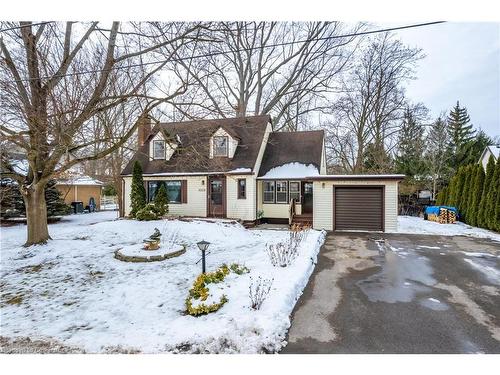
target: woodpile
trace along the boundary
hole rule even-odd
[[[439,215],[433,214],[428,214],[427,219],[431,221],[437,222],[441,224],[454,224],[456,221],[456,215],[454,211],[446,209],[447,208],[440,208],[439,213]]]

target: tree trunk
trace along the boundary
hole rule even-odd
[[[30,188],[24,196],[24,200],[26,208],[27,226],[27,241],[24,246],[30,246],[36,244],[45,244],[50,238],[48,231],[47,214],[47,209],[45,197],[45,190],[43,185],[36,184],[31,188]]]

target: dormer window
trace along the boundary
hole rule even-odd
[[[153,159],[165,159],[165,141],[161,140],[154,140],[153,143]]]
[[[214,136],[213,139],[213,155],[216,156],[228,156],[228,137],[224,136]]]

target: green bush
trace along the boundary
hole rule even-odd
[[[156,206],[152,203],[148,203],[147,205],[138,211],[135,215],[136,219],[140,221],[143,221],[158,220],[160,216],[157,211]]]
[[[189,291],[189,295],[186,299],[186,310],[189,315],[196,316],[207,314],[219,310],[228,300],[226,296],[222,295],[219,301],[208,305],[203,302],[207,300],[209,294],[209,290],[206,284],[222,282],[231,271],[239,275],[250,272],[248,268],[235,263],[228,267],[225,263],[216,270],[216,271],[199,275],[193,284],[192,288]],[[193,301],[203,301],[195,306],[193,306]]]
[[[153,202],[155,206],[156,211],[160,217],[165,216],[168,212],[169,207],[168,206],[168,200],[167,191],[164,183],[162,183],[159,188],[153,200]]]

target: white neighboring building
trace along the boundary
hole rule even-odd
[[[482,164],[484,170],[486,170],[487,164],[490,156],[494,156],[495,162],[498,162],[499,157],[500,153],[500,145],[489,145],[491,146],[486,146],[478,162],[478,163]]]

